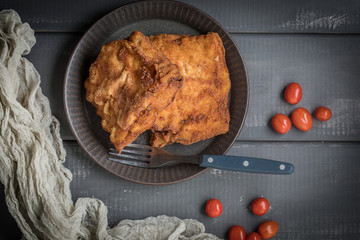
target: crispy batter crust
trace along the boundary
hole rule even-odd
[[[177,66],[171,63],[165,55],[151,45],[149,38],[136,30],[128,39],[115,41],[109,43],[103,46],[95,62],[90,66],[89,77],[85,82],[86,94],[86,99],[96,107],[97,113],[102,119],[101,123],[104,130],[110,133],[110,140],[119,152],[125,146],[133,141],[143,132],[151,128],[155,120],[157,113],[171,103],[182,84],[182,77]]]
[[[195,142],[213,137],[227,132],[229,128],[229,123],[230,119],[228,107],[228,96],[230,88],[230,80],[225,58],[225,51],[221,39],[217,33],[207,33],[209,34],[194,36],[162,34],[150,37],[153,46],[161,51],[169,58],[172,63],[177,64],[183,77],[183,85],[177,94],[175,100],[166,108],[159,113],[152,128],[152,135],[151,144],[156,147],[162,147],[168,144],[176,142],[187,145]]]

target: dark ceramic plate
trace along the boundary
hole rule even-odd
[[[142,1],[121,7],[108,14],[95,23],[83,36],[76,47],[69,61],[65,77],[64,92],[65,111],[73,133],[81,147],[88,153],[90,157],[107,170],[116,175],[127,180],[139,183],[157,185],[174,183],[191,178],[207,170],[191,164],[182,164],[156,169],[148,169],[129,166],[109,161],[108,149],[112,146],[108,139],[110,135],[101,128],[100,119],[95,112],[95,108],[85,100],[84,82],[88,76],[89,67],[95,60],[102,46],[109,41],[128,37],[132,31],[138,30],[147,35],[152,35],[161,33],[194,35],[210,32],[217,32],[222,39],[226,52],[226,60],[230,75],[231,83],[231,88],[229,105],[231,119],[229,132],[223,135],[187,146],[176,144],[171,145],[165,149],[173,153],[179,153],[191,155],[200,154],[212,154],[221,155],[226,153],[236,139],[244,122],[247,109],[249,92],[246,72],[242,58],[235,44],[225,29],[212,18],[203,12],[191,6],[182,3],[171,1]],[[145,132],[135,141],[148,145],[148,136]]]

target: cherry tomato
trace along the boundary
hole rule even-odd
[[[312,128],[313,122],[312,116],[311,115],[307,109],[300,107],[293,112],[291,117],[294,125],[296,127],[300,130],[303,131],[308,131]]]
[[[261,216],[265,214],[268,210],[270,205],[268,200],[266,198],[262,197],[261,197],[254,200],[251,205],[251,209],[254,214],[258,216]]]
[[[291,83],[286,87],[284,96],[286,101],[291,104],[295,104],[299,103],[302,97],[302,90],[301,86],[297,83],[293,82],[294,83]]]
[[[205,208],[206,212],[208,216],[213,218],[217,217],[221,215],[223,210],[223,207],[221,203],[218,199],[211,199],[207,201]]]
[[[327,121],[331,118],[332,114],[331,110],[329,108],[321,106],[322,107],[317,108],[315,112],[315,116],[318,120],[323,121]]]
[[[246,233],[244,229],[240,225],[236,225],[232,227],[229,232],[229,240],[246,240]]]
[[[281,134],[285,134],[286,133],[290,130],[291,126],[292,125],[290,120],[286,115],[279,113],[272,118],[272,126],[275,131]]]
[[[262,239],[261,235],[255,232],[250,233],[247,237],[246,240],[262,240]]]
[[[278,223],[274,221],[264,221],[258,228],[258,232],[264,240],[265,239],[269,239],[273,237],[274,237],[277,232],[279,227],[278,228]]]

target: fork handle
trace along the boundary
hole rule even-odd
[[[293,165],[289,163],[271,160],[256,158],[245,157],[239,156],[213,155],[201,155],[201,161],[200,166],[209,168],[213,168],[227,170],[246,172],[256,173],[279,174],[289,174],[293,173],[294,169]]]

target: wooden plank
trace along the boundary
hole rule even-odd
[[[187,218],[197,219],[204,223],[208,231],[224,238],[227,231],[234,224],[241,224],[248,232],[255,230],[258,224],[266,219],[272,219],[279,222],[280,229],[276,239],[293,239],[294,235],[301,239],[354,239],[360,232],[360,222],[358,217],[360,213],[360,206],[354,203],[359,201],[360,180],[358,176],[360,145],[351,143],[322,144],[318,143],[249,143],[237,142],[228,154],[267,158],[290,162],[295,165],[295,173],[289,176],[264,175],[215,170],[210,170],[204,174],[191,180],[179,184],[166,186],[145,186],[124,181],[103,170],[89,159],[76,144],[66,144],[67,152],[70,160],[65,164],[74,174],[74,180],[71,185],[74,199],[87,196],[101,198],[109,208],[109,220],[112,225],[125,218],[135,219],[162,214]],[[263,217],[256,217],[248,212],[247,207],[254,198],[264,195],[271,201],[271,211]],[[224,205],[224,211],[221,217],[214,219],[208,218],[204,213],[203,208],[207,199],[214,197],[220,199]]]
[[[53,115],[59,119],[61,126],[61,135],[64,140],[69,139],[74,139],[71,131],[68,125],[64,109],[63,98],[63,87],[64,77],[69,58],[78,41],[80,40],[81,34],[71,34],[54,33],[50,34],[36,34],[37,42],[32,49],[30,54],[25,57],[33,64],[40,74],[42,91],[49,99]]]
[[[0,222],[2,226],[2,231],[0,231],[0,239],[21,239],[22,235],[20,230],[17,226],[15,219],[13,218],[9,212],[8,208],[5,201],[4,186],[3,184],[0,184],[0,210],[1,218]]]
[[[347,141],[360,140],[360,100],[359,96],[360,86],[358,79],[360,69],[357,64],[360,60],[360,49],[356,46],[360,45],[360,37],[353,35],[258,35],[235,35],[234,38],[242,52],[247,69],[250,86],[250,103],[245,125],[239,137],[242,140],[307,141]],[[317,107],[322,105],[329,107],[333,113],[333,117],[327,122],[314,121],[313,129],[306,133],[302,132],[293,127],[286,135],[281,136],[273,131],[270,125],[271,117],[277,113],[289,114],[298,107],[304,107],[313,113]],[[286,103],[282,96],[283,90],[291,82],[299,82],[303,89],[303,98],[299,104],[293,105]]]
[[[271,32],[290,33],[297,32],[356,33],[360,33],[360,16],[357,12],[360,7],[360,2],[355,0],[338,1],[334,0],[321,0],[317,1],[307,0],[288,1],[284,0],[260,1],[234,0],[219,1],[215,0],[202,0],[198,1],[188,0],[181,0],[184,2],[194,6],[202,10],[210,15],[220,22],[227,30],[233,33],[242,32]],[[97,20],[114,9],[134,1],[128,0],[115,1],[111,0],[103,0],[100,2],[95,0],[89,1],[83,0],[77,1],[67,0],[57,1],[35,0],[31,1],[13,0],[2,0],[0,3],[0,9],[14,9],[18,11],[23,20],[27,22],[37,31],[85,31]]]
[[[360,82],[358,78],[360,71],[358,64],[360,60],[360,36],[354,35],[331,35],[251,34],[234,34],[233,37],[242,53],[247,68],[250,87],[250,103],[245,124],[238,140],[285,141],[360,141],[360,136]],[[59,118],[62,125],[61,134],[64,139],[74,139],[69,129],[63,108],[62,93],[63,78],[69,57],[81,35],[61,33],[54,34],[38,33],[36,37],[38,42],[27,57],[35,65],[42,77],[42,85],[43,91],[49,98],[54,115]],[[289,114],[297,107],[305,107],[312,113],[320,104],[330,107],[333,112],[333,118],[327,122],[314,121],[313,129],[307,133],[301,132],[295,128],[285,135],[280,135],[274,132],[269,124],[271,117],[278,112]],[[302,101],[294,106],[286,103],[281,96],[284,86],[293,81],[299,82],[302,86],[304,95]]]
[[[94,197],[103,200],[108,208],[109,224],[113,225],[123,219],[138,219],[163,214],[185,218],[194,218],[204,223],[207,230],[223,238],[230,227],[235,224],[240,224],[249,232],[255,230],[259,223],[267,219],[277,221],[281,227],[275,239],[304,239],[308,240],[317,239],[337,240],[342,239],[356,239],[360,232],[360,205],[355,203],[360,202],[360,180],[358,176],[360,149],[360,143],[283,143],[237,142],[228,154],[265,158],[289,162],[295,165],[295,172],[291,175],[286,176],[254,174],[217,170],[210,170],[195,178],[178,184],[165,186],[146,186],[125,181],[105,171],[88,157],[75,142],[66,141],[65,145],[67,152],[67,160],[65,164],[73,174],[73,180],[71,184],[72,194],[75,201],[80,197]],[[271,210],[263,217],[257,217],[251,214],[247,209],[252,200],[259,196],[264,196],[268,198],[271,204]],[[205,202],[210,198],[217,198],[221,200],[224,206],[224,212],[219,218],[211,219],[206,216],[203,209]]]
[[[359,32],[359,15],[357,10],[360,6],[360,3],[355,1],[338,1],[332,0],[328,1],[324,0],[317,1],[307,0],[304,1],[298,0],[293,1],[279,0],[264,1],[260,0],[249,1],[243,0],[212,1],[204,0],[197,1],[185,0],[184,1],[201,9],[216,19],[231,33],[296,33],[316,33],[320,32],[327,33],[332,33]]]

